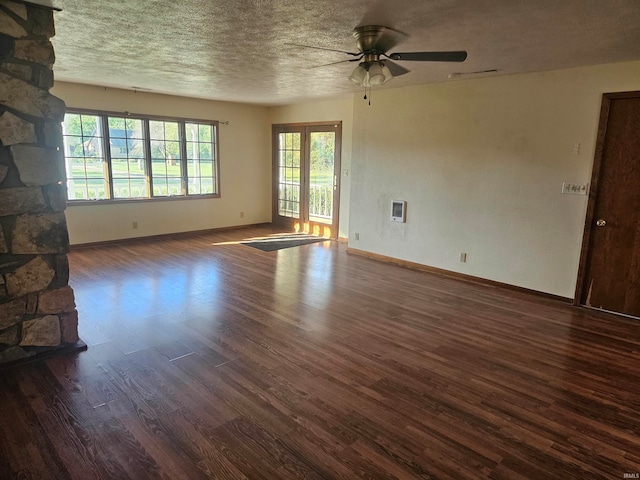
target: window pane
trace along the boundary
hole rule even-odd
[[[183,195],[182,186],[181,153],[179,138],[179,126],[178,122],[170,122],[150,120],[149,125],[151,141],[151,171],[153,186],[153,196],[168,196]],[[189,130],[188,136],[196,135],[198,131]]]
[[[134,198],[149,197],[148,193],[144,163],[144,159],[119,159],[113,158],[111,163],[112,167],[114,194],[114,198]]]
[[[105,160],[100,116],[70,113],[66,115],[62,125],[63,133],[67,190],[68,200],[91,200],[108,198],[108,189],[105,172]]]
[[[199,138],[198,126],[197,124],[187,123],[185,126],[186,138],[184,139],[188,142],[198,142]]]
[[[204,159],[208,160],[212,159],[212,144],[208,143],[201,143],[199,146],[199,155],[200,159]]]
[[[182,189],[182,183],[181,178],[169,178],[163,176],[159,177],[153,177],[153,196],[176,196],[181,195]]]
[[[199,161],[189,160],[187,164],[187,172],[189,178],[194,177],[206,177],[213,178],[213,162],[209,161]]]
[[[217,193],[217,176],[215,156],[215,126],[208,124],[202,124],[188,123],[185,125],[187,146],[187,186],[189,195],[213,194]]]
[[[161,140],[163,141],[170,140],[179,141],[179,135],[178,122],[167,122],[163,121],[149,120],[150,138],[153,140]]]
[[[202,178],[201,181],[201,193],[204,194],[211,194],[215,193],[214,190],[215,185],[214,187],[213,179],[211,178]]]
[[[144,198],[149,196],[146,178],[147,174],[146,170],[143,122],[141,119],[118,117],[108,117],[109,131],[109,142],[111,157],[111,166],[113,182],[113,194],[115,199],[132,198]]]
[[[172,159],[152,158],[152,164],[153,192],[154,196],[182,195],[182,182],[180,160]]]
[[[213,126],[211,125],[206,125],[200,124],[199,127],[199,141],[202,142],[211,142],[213,139]]]
[[[111,139],[117,138],[118,139],[143,139],[143,122],[141,119],[127,118],[109,117],[109,135]]]
[[[76,157],[84,157],[84,140],[82,136],[77,136],[65,135],[65,146],[69,156]]]

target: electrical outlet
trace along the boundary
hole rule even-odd
[[[244,213],[242,210],[240,213],[240,218],[244,218]]]
[[[467,257],[467,253],[460,253],[460,262],[465,263],[466,263]]]
[[[138,223],[137,221],[133,221],[132,224],[132,228],[134,229],[138,229]]]
[[[360,237],[359,233],[355,233],[355,240],[358,241],[359,241]]]

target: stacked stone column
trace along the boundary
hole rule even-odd
[[[65,109],[64,102],[49,93],[53,80],[54,51],[49,39],[54,35],[53,11],[44,7],[20,1],[0,0],[0,363],[15,361],[77,342],[77,315],[72,288],[68,285],[69,273],[67,255],[69,244],[65,215],[66,201],[61,125]]]

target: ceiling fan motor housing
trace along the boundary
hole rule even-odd
[[[361,26],[354,29],[353,35],[356,39],[357,48],[365,55],[374,55],[378,56],[385,53],[396,45],[407,36],[403,33],[388,27],[382,26]]]

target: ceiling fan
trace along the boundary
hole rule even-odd
[[[332,51],[349,55],[356,58],[339,61],[323,65],[319,67],[347,62],[360,62],[348,79],[362,86],[367,87],[383,85],[394,77],[405,74],[410,71],[393,61],[464,62],[467,57],[467,51],[408,52],[404,53],[395,52],[387,53],[406,38],[406,34],[392,28],[377,25],[355,27],[353,32],[356,42],[358,52],[351,52],[320,47],[292,44],[296,46]]]

